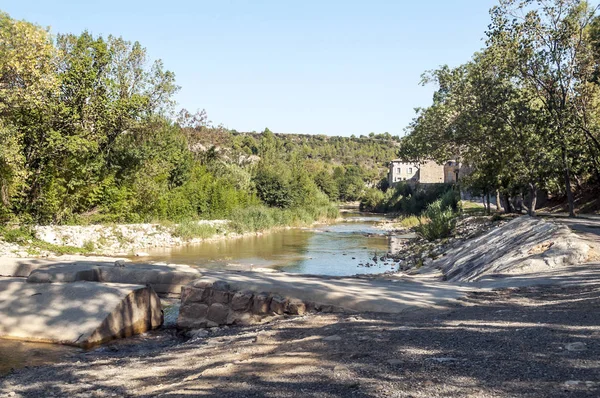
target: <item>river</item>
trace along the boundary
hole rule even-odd
[[[136,261],[184,264],[205,268],[227,269],[273,268],[281,271],[304,274],[342,276],[381,273],[398,269],[396,263],[378,260],[390,250],[390,237],[383,231],[374,226],[385,218],[376,214],[342,213],[342,221],[334,224],[315,226],[311,228],[295,228],[278,230],[261,235],[230,239],[203,242],[199,244],[170,248],[153,249],[148,252],[150,256]]]

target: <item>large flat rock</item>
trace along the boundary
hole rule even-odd
[[[163,265],[126,263],[124,267],[119,267],[112,264],[89,262],[67,262],[36,269],[30,274],[27,280],[32,283],[71,282],[81,281],[146,285],[150,285],[158,294],[171,295],[179,295],[183,286],[202,276],[198,270],[188,266],[178,265]]]
[[[83,282],[34,284],[18,278],[0,279],[0,338],[63,344],[85,347],[93,346],[117,338],[126,337],[159,327],[163,320],[160,301],[156,294],[150,287],[131,285],[93,283]]]
[[[28,277],[34,270],[56,264],[56,262],[54,261],[43,259],[12,258],[0,257],[0,277]]]

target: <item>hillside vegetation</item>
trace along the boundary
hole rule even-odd
[[[78,34],[54,34],[32,23],[14,20],[8,14],[0,13],[0,188],[0,223],[74,224],[78,223],[172,221],[224,218],[233,219],[239,231],[263,229],[273,225],[294,225],[337,216],[333,202],[359,200],[367,186],[376,186],[385,172],[387,162],[395,156],[397,140],[386,134],[355,138],[275,134],[267,129],[261,133],[241,133],[210,124],[204,112],[175,111],[174,95],[178,90],[174,73],[166,69],[160,60],[151,62],[141,44],[113,36],[104,37],[85,32]]]

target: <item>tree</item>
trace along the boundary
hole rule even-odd
[[[518,73],[521,84],[534,93],[551,119],[551,140],[560,150],[564,181],[569,208],[569,215],[574,217],[574,199],[571,185],[573,158],[577,152],[577,146],[581,140],[581,132],[574,120],[579,87],[592,79],[594,70],[588,66],[593,54],[587,35],[587,31],[597,8],[591,8],[586,2],[579,0],[531,0],[527,1],[513,0],[501,0],[500,5],[491,9],[492,23],[488,34],[490,43],[496,47],[503,50],[502,55],[513,64]]]

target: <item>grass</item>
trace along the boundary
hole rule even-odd
[[[218,229],[210,224],[200,223],[194,220],[187,220],[174,227],[171,231],[172,235],[179,237],[185,240],[189,240],[197,238],[206,239],[211,237],[219,233]]]
[[[397,222],[399,226],[407,229],[411,229],[417,227],[423,223],[428,222],[423,217],[415,216],[416,215],[412,215],[410,216],[406,216],[397,221]]]
[[[261,232],[276,227],[283,227],[287,226],[296,227],[309,225],[317,221],[325,221],[334,219],[339,216],[339,211],[335,205],[325,205],[323,206],[312,206],[301,208],[290,209],[270,208],[263,206],[255,206],[242,209],[238,209],[232,213],[230,225],[233,230],[238,233],[253,232]]]

